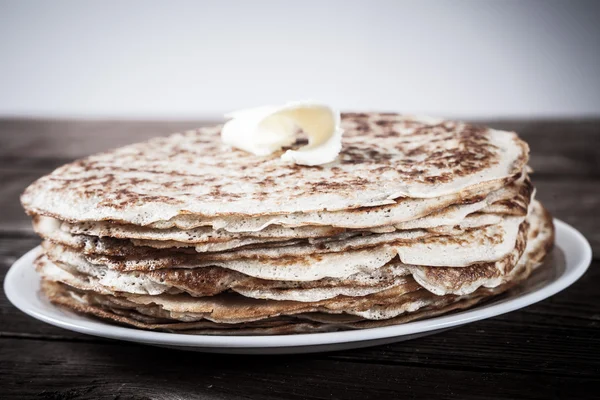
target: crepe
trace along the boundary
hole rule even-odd
[[[190,319],[190,315],[168,312],[169,317],[165,318],[164,310],[159,310],[153,305],[150,309],[138,306],[147,302],[145,297],[132,297],[115,301],[114,297],[103,297],[93,292],[84,292],[62,285],[45,281],[43,289],[52,301],[75,310],[122,323],[148,329],[173,330],[194,334],[224,334],[228,335],[275,334],[333,331],[343,329],[355,329],[384,326],[401,323],[449,312],[453,310],[469,307],[481,301],[504,292],[528,276],[533,269],[539,266],[544,256],[552,246],[553,239],[551,226],[552,222],[547,212],[543,211],[543,220],[530,230],[527,248],[516,267],[508,273],[504,282],[492,288],[481,288],[468,295],[458,296],[454,295],[436,296],[430,293],[420,296],[420,300],[416,300],[423,291],[410,292],[400,296],[394,304],[379,305],[364,315],[371,317],[372,321],[352,318],[341,318],[318,313],[297,315],[298,320],[282,320],[272,315],[261,321],[241,324],[200,320],[196,321],[174,322],[183,319]],[[168,301],[158,302],[162,307],[166,306],[180,311],[188,305],[173,305]],[[376,317],[392,315],[397,313],[397,317],[380,319]],[[152,323],[144,322],[148,315],[152,315]],[[256,315],[255,311],[246,310],[248,315]],[[132,316],[132,309],[137,310],[137,316]],[[310,322],[302,321],[307,318]]]
[[[155,294],[185,292],[193,296],[211,296],[227,290],[233,290],[247,297],[280,300],[315,301],[342,295],[361,296],[385,290],[404,282],[404,277],[412,274],[422,286],[437,294],[453,293],[458,294],[467,294],[484,284],[489,285],[496,280],[501,281],[502,276],[510,271],[521,256],[526,242],[526,235],[530,225],[536,227],[542,222],[541,208],[536,206],[530,220],[521,232],[511,253],[497,262],[477,264],[462,268],[438,267],[427,267],[402,264],[398,259],[372,271],[363,271],[341,278],[327,278],[309,281],[279,281],[256,278],[236,271],[220,267],[162,269],[151,271],[120,272],[99,264],[94,264],[75,254],[70,258],[65,253],[56,255],[51,249],[48,253],[58,268],[73,274],[82,274],[96,286],[96,291],[108,290],[137,294]],[[39,264],[46,264],[51,262],[44,257]]]
[[[76,264],[82,261],[94,264],[104,265],[111,269],[122,271],[144,271],[168,268],[198,268],[212,266],[218,266],[262,279],[307,281],[331,277],[335,278],[344,277],[363,271],[373,270],[379,268],[398,256],[401,261],[408,264],[436,266],[466,266],[473,263],[497,261],[510,253],[513,249],[523,221],[523,217],[512,217],[501,224],[468,231],[454,236],[443,235],[427,237],[427,234],[415,233],[405,234],[395,233],[353,238],[343,242],[329,243],[323,246],[291,246],[269,249],[256,249],[223,253],[199,254],[168,254],[158,251],[150,252],[143,256],[107,256],[93,252],[85,254],[61,245],[44,242],[44,246],[51,259],[68,264]]]
[[[336,162],[320,167],[303,167],[282,161],[278,152],[264,158],[223,146],[219,140],[220,127],[207,128],[155,139],[86,158],[64,166],[33,183],[23,194],[21,200],[28,212],[74,222],[108,220],[141,225],[170,221],[177,217],[184,221],[190,218],[233,216],[247,217],[262,215],[344,210],[392,204],[399,198],[435,198],[506,182],[523,170],[528,158],[528,147],[515,133],[499,131],[458,122],[420,119],[399,114],[347,114],[342,117],[343,149]]]
[[[367,302],[369,310],[373,310],[372,300],[379,307],[390,299],[397,306],[401,305],[398,295],[416,292],[421,289],[416,283],[438,296],[449,294],[463,295],[472,293],[481,286],[494,287],[510,280],[518,260],[536,260],[544,253],[552,239],[551,221],[548,215],[537,202],[526,226],[528,239],[522,238],[516,246],[513,254],[500,262],[487,265],[474,265],[463,268],[418,267],[405,265],[396,266],[396,274],[389,287],[379,287],[375,294],[358,294],[362,302]],[[245,298],[228,295],[208,297],[197,299],[187,295],[161,296],[159,291],[150,296],[130,296],[130,293],[116,292],[109,284],[103,285],[101,279],[89,279],[98,277],[105,278],[105,274],[88,273],[85,279],[75,275],[86,270],[75,268],[76,274],[54,267],[42,258],[41,272],[44,277],[66,283],[79,289],[113,295],[117,294],[135,303],[148,301],[168,307],[177,304],[176,311],[195,309],[194,314],[201,310],[212,310],[213,314],[219,308],[240,310],[249,307],[255,312],[260,306],[268,309],[267,313],[272,312],[272,307],[290,305],[286,302],[280,301],[249,303],[248,287],[255,291],[264,292],[278,287],[286,290],[285,283],[272,282],[270,286],[260,288],[260,282],[243,276],[231,277],[228,283],[220,287],[236,291],[241,287],[241,293]],[[355,313],[358,302],[354,293],[346,295],[335,292],[334,282],[327,281],[317,285],[312,284],[312,289],[318,288],[323,292],[333,292],[334,296],[324,296],[328,300],[334,298],[336,307],[348,308],[343,300],[352,303]],[[326,307],[325,312],[329,311],[332,303],[318,301],[311,304],[312,307]],[[292,287],[291,293],[297,292],[301,295],[307,289],[302,287]],[[342,281],[340,285],[356,289],[359,285]],[[298,301],[307,300],[295,298],[295,310],[308,310],[298,305]],[[427,297],[419,294],[419,304],[426,304]],[[134,282],[137,277],[139,286],[140,274],[134,274],[128,278]],[[525,255],[521,257],[525,248],[525,242],[529,243]],[[415,307],[414,303],[408,302],[407,307]],[[413,275],[414,281],[407,276],[407,272]],[[198,281],[192,277],[187,276],[187,280]],[[160,285],[160,283],[150,280],[151,284]],[[291,310],[287,309],[284,314],[288,316]],[[354,282],[362,280],[355,276]],[[368,281],[367,277],[362,277],[363,282]],[[219,286],[209,283],[209,287]],[[386,276],[394,276],[388,272]],[[245,304],[241,307],[239,301]]]
[[[527,277],[550,249],[554,234],[551,217],[536,199],[528,165],[528,146],[515,134],[462,123],[410,116],[371,113],[343,115],[342,126],[345,131],[342,152],[334,163],[313,167],[286,164],[278,153],[260,158],[220,144],[218,127],[204,128],[110,151],[68,164],[33,183],[21,197],[26,211],[33,217],[34,229],[44,240],[36,265],[45,295],[53,302],[80,312],[138,328],[199,334],[251,335],[334,331],[392,325],[465,308],[505,291]]]
[[[257,244],[261,247],[288,245],[302,239],[312,239],[315,243],[318,238],[330,241],[354,236],[364,233],[379,233],[413,229],[426,229],[456,226],[471,228],[500,223],[502,213],[520,216],[526,215],[528,205],[533,192],[531,181],[524,175],[508,186],[491,193],[482,200],[471,203],[456,204],[419,218],[381,227],[372,227],[369,231],[351,230],[329,226],[304,226],[292,228],[270,225],[260,231],[247,233],[231,233],[224,230],[214,230],[209,227],[199,227],[187,230],[182,230],[177,228],[157,229],[105,222],[87,223],[63,223],[53,218],[34,215],[34,228],[41,236],[47,238],[53,237],[61,243],[76,247],[75,241],[83,243],[88,238],[104,237],[128,239],[136,246],[146,246],[156,248],[188,247],[193,246],[197,252],[211,252],[227,250]],[[489,207],[497,204],[505,209],[488,211]],[[510,210],[506,204],[511,201]]]

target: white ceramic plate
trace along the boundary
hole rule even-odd
[[[246,353],[265,354],[306,353],[364,347],[412,339],[483,319],[492,317],[522,308],[547,298],[568,287],[582,276],[591,262],[591,247],[581,233],[562,221],[555,220],[557,248],[545,267],[541,267],[524,283],[491,301],[471,309],[444,316],[393,326],[361,330],[323,333],[269,336],[211,336],[178,334],[147,331],[117,326],[70,312],[50,304],[39,292],[40,281],[32,265],[38,249],[31,250],[17,261],[10,269],[5,279],[4,290],[9,300],[19,309],[37,319],[62,328],[82,333],[108,338],[189,350],[225,353]]]

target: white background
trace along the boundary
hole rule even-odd
[[[346,110],[392,110],[462,117],[600,116],[600,1],[312,1],[260,1],[12,1],[0,0],[0,116],[25,116],[151,118],[213,118],[236,108],[310,98],[325,101]]]

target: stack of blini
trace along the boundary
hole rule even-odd
[[[42,290],[51,301],[79,312],[140,328],[201,334],[278,334],[366,328],[402,323],[469,307],[504,291],[528,277],[552,246],[554,232],[551,217],[535,198],[528,172],[528,147],[516,134],[455,122],[388,114],[343,114],[344,143],[337,161],[314,168],[282,162],[280,153],[261,157],[224,146],[219,139],[220,127],[203,128],[117,149],[68,164],[33,183],[22,196],[22,202],[44,242],[35,266],[43,279]]]

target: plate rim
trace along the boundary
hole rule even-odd
[[[576,265],[569,267],[569,259],[566,260],[567,267],[558,279],[529,293],[523,294],[506,302],[480,306],[447,315],[392,326],[333,332],[279,335],[241,336],[206,335],[192,335],[150,331],[119,326],[82,317],[78,320],[67,315],[63,318],[48,314],[26,299],[27,295],[20,294],[12,282],[18,280],[18,272],[23,268],[31,267],[31,263],[40,246],[35,247],[16,260],[9,269],[4,280],[4,291],[9,301],[17,308],[26,314],[43,322],[65,329],[94,336],[127,341],[159,345],[173,345],[179,347],[241,349],[301,347],[324,345],[335,345],[378,340],[387,338],[408,336],[420,333],[446,329],[497,316],[529,306],[554,295],[572,285],[587,271],[592,260],[592,251],[589,242],[580,232],[570,225],[555,218],[554,221],[556,232],[555,244],[560,247],[559,239],[564,236],[578,245],[578,259],[570,262]]]

